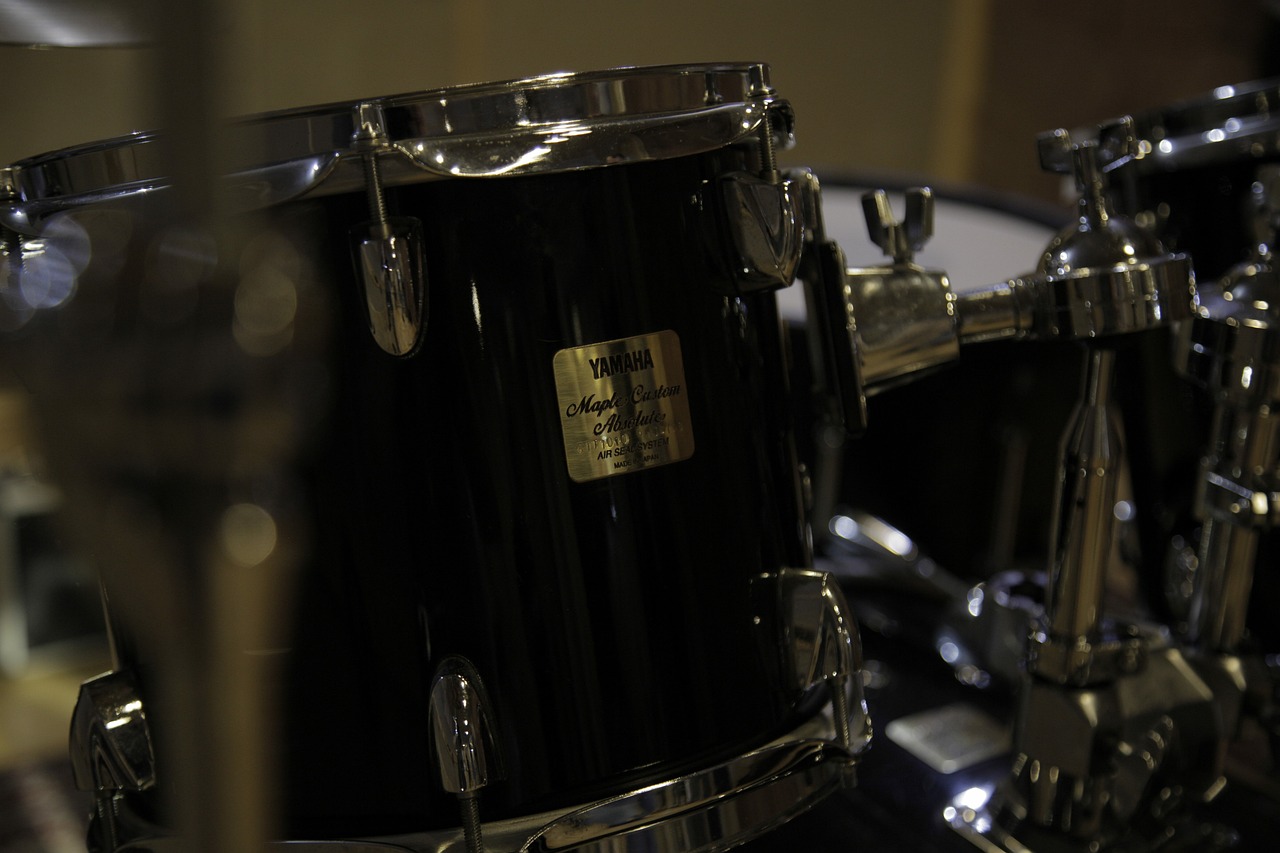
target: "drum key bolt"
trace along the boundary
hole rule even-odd
[[[779,176],[771,116],[773,112],[766,102],[763,118],[759,126],[759,131],[762,177],[773,183],[779,182]],[[768,79],[768,67],[760,64],[749,66],[748,72],[747,99],[769,100],[776,94]]]

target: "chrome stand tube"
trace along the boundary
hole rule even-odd
[[[1100,624],[1107,567],[1113,543],[1114,517],[1119,473],[1124,462],[1119,422],[1111,406],[1116,353],[1100,347],[1089,352],[1082,398],[1065,435],[1051,540],[1051,557],[1046,602],[1047,631],[1033,639],[1032,667],[1037,674],[1062,683],[1084,684],[1091,680],[1095,649],[1100,639]]]
[[[1280,453],[1280,418],[1266,407],[1253,412],[1239,412],[1220,405],[1213,442],[1220,462],[1207,469],[1201,492],[1204,518],[1199,565],[1196,575],[1190,618],[1191,643],[1209,652],[1231,653],[1238,650],[1247,633],[1246,620],[1261,533],[1270,527],[1270,497],[1275,485],[1255,482],[1250,495],[1242,494],[1222,472],[1224,465],[1236,472],[1271,472]]]
[[[1280,524],[1280,417],[1275,410],[1280,401],[1280,278],[1274,266],[1273,250],[1280,221],[1280,167],[1261,168],[1254,189],[1256,248],[1251,258],[1231,270],[1221,281],[1201,287],[1201,309],[1179,339],[1178,367],[1210,393],[1215,405],[1214,430],[1203,463],[1196,508],[1203,523],[1200,558],[1191,602],[1190,631],[1192,644],[1207,653],[1236,653],[1246,635],[1246,619],[1260,534]]]

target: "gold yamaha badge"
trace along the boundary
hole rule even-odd
[[[555,354],[553,364],[558,396],[568,472],[574,481],[583,482],[632,472],[690,458],[695,449],[679,338],[672,330],[560,350]]]

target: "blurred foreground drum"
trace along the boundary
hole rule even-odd
[[[787,188],[772,169],[771,149],[789,140],[791,116],[759,65],[703,65],[548,77],[265,115],[232,128],[225,233],[178,235],[168,220],[162,141],[144,134],[32,158],[9,169],[7,320],[36,397],[43,401],[54,462],[98,508],[143,504],[178,531],[195,529],[191,480],[281,518],[287,494],[300,521],[277,550],[297,555],[296,597],[278,611],[282,637],[269,646],[243,644],[244,659],[269,657],[280,700],[281,832],[293,839],[377,838],[410,850],[456,849],[461,805],[478,805],[490,849],[718,849],[760,834],[844,783],[869,734],[858,678],[858,638],[837,589],[811,567],[776,290],[789,284],[800,245]],[[172,820],[155,794],[178,777],[162,733],[184,723],[151,713],[154,774],[130,766],[114,709],[163,707],[165,638],[136,602],[155,592],[135,568],[154,559],[138,524],[95,529],[117,657],[116,674],[82,694],[73,745],[80,777],[115,799],[110,836],[137,850],[159,848]],[[230,279],[225,303],[195,286]],[[178,535],[173,550],[190,557],[203,541]],[[283,450],[261,435],[291,422]],[[257,472],[244,460],[276,455]]]

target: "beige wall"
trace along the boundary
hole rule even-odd
[[[225,21],[217,36],[225,58],[227,112],[253,112],[561,70],[590,70],[628,64],[760,59],[773,64],[776,85],[798,110],[800,145],[790,159],[799,162],[924,171],[930,167],[941,94],[938,66],[947,49],[947,24],[953,4],[944,0],[896,0],[884,3],[805,0],[788,4],[750,0],[731,3],[690,0],[647,2],[465,0],[224,0]],[[4,46],[0,51],[4,128],[0,138],[0,162],[149,126],[155,121],[150,95],[153,51],[137,49],[31,50]],[[971,0],[960,5],[981,9],[986,0]]]
[[[254,112],[560,70],[591,70],[626,64],[762,59],[773,65],[775,85],[797,108],[799,145],[784,159],[833,172],[909,173],[933,180],[968,181],[1044,194],[1053,182],[1036,174],[1034,133],[1054,126],[1083,123],[1162,103],[1250,77],[1257,39],[1258,0],[1167,0],[1159,5],[1131,0],[1084,0],[1062,5],[1018,0],[824,0],[705,2],[698,0],[559,0],[547,3],[482,0],[221,0],[222,22],[212,31],[223,57],[224,113]],[[155,57],[148,49],[36,50],[0,46],[1,162],[154,125]]]

